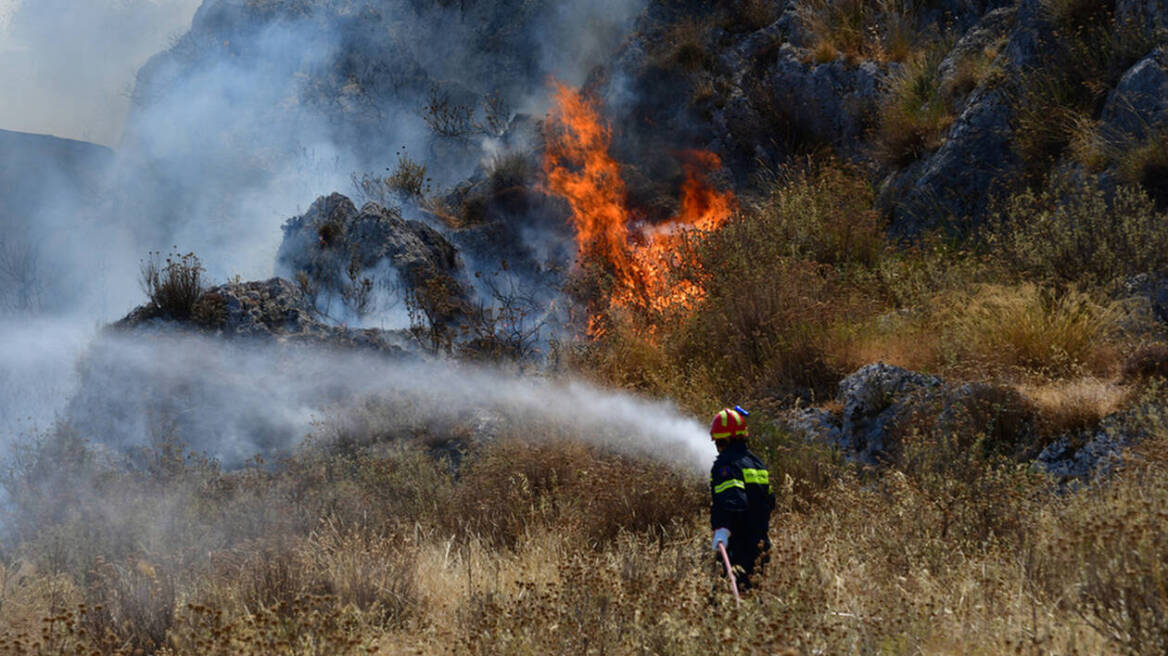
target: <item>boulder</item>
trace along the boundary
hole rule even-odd
[[[841,432],[846,452],[862,462],[875,463],[889,448],[888,438],[897,419],[903,416],[905,408],[902,402],[913,392],[922,389],[938,389],[942,384],[941,379],[881,363],[866,365],[840,382],[838,399],[843,405]]]
[[[449,323],[461,315],[466,305],[466,291],[457,276],[460,266],[457,251],[439,232],[421,222],[404,220],[396,209],[388,209],[369,202],[358,211],[348,197],[335,193],[317,199],[305,214],[288,220],[283,227],[284,237],[277,255],[277,273],[300,281],[315,293],[336,294],[351,302],[354,287],[368,279],[368,284],[379,289],[397,289],[425,303],[437,322]],[[352,308],[360,314],[364,308]]]
[[[861,368],[841,381],[837,400],[843,409],[837,414],[815,408],[799,409],[788,414],[782,422],[787,429],[805,439],[838,448],[850,460],[873,466],[898,461],[902,454],[902,440],[914,433],[938,435],[953,439],[958,447],[970,446],[982,439],[982,448],[1018,457],[1033,456],[1026,452],[1034,437],[1034,412],[1015,390],[981,383],[947,384],[940,378],[877,362]]]
[[[1168,119],[1168,47],[1160,46],[1137,63],[1125,73],[1109,96],[1101,114],[1101,133],[1111,140],[1120,142],[1144,140],[1150,133],[1162,127]]]
[[[1165,422],[1165,407],[1161,401],[1152,400],[1104,418],[1098,426],[1058,438],[1045,447],[1034,461],[1034,468],[1058,478],[1063,482],[1076,481],[1088,482],[1107,476],[1128,457],[1128,449],[1150,435],[1154,434]]]
[[[879,202],[892,216],[891,228],[894,234],[907,237],[942,226],[964,230],[984,216],[989,201],[999,184],[1010,179],[1010,174],[1020,168],[1022,164],[1012,148],[1011,110],[1004,89],[985,85],[973,91],[965,103],[963,110],[951,128],[943,145],[931,155],[888,177],[881,186]]]
[[[1124,451],[1161,426],[1165,420],[1163,403],[1151,401],[1104,418],[1098,425],[1045,442],[1038,440],[1037,415],[1032,405],[1013,388],[981,383],[948,384],[939,378],[880,363],[866,365],[841,381],[837,399],[843,410],[834,412],[820,408],[800,408],[790,411],[779,423],[800,438],[839,449],[846,459],[869,466],[899,462],[904,438],[917,433],[945,438],[958,448],[972,448],[975,444],[990,452],[1031,463],[1038,470],[1062,480],[1091,480],[1108,474],[1124,458]]]
[[[768,73],[766,80],[774,105],[782,109],[792,123],[815,139],[844,148],[854,145],[870,127],[888,72],[870,60],[854,65],[841,58],[821,64],[806,63],[800,51],[790,44],[784,44],[779,51],[777,61]]]
[[[1144,273],[1133,277],[1124,282],[1122,293],[1118,299],[1122,305],[1133,308],[1133,313],[1140,317],[1148,316],[1160,322],[1168,324],[1168,276],[1155,276]]]

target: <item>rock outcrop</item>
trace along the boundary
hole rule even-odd
[[[893,216],[892,228],[895,233],[906,236],[941,227],[963,229],[970,218],[982,216],[994,191],[1001,191],[1001,182],[1009,180],[1009,173],[1018,169],[1021,163],[1012,147],[1011,112],[1005,90],[1000,88],[978,88],[971,94],[941,147],[933,153],[892,176],[882,185],[880,199]]]
[[[1141,141],[1168,123],[1168,47],[1161,45],[1126,72],[1108,98],[1101,115],[1101,134],[1110,141],[1117,142]]]
[[[1061,481],[1086,480],[1109,473],[1121,460],[1123,451],[1151,432],[1146,428],[1163,421],[1163,407],[1150,402],[1106,417],[1096,426],[1042,441],[1035,408],[1014,389],[981,383],[950,384],[939,378],[880,363],[863,366],[841,382],[837,401],[842,409],[834,412],[820,408],[802,408],[791,411],[781,422],[787,430],[807,441],[835,447],[849,460],[866,465],[896,464],[902,456],[903,439],[915,435],[931,435],[945,439],[958,448],[978,448],[1026,462]]]
[[[230,283],[213,287],[205,291],[195,303],[189,320],[177,321],[163,314],[151,304],[142,305],[110,327],[115,331],[126,331],[140,334],[184,332],[198,333],[228,339],[252,339],[262,342],[275,342],[373,350],[387,354],[403,354],[406,340],[397,333],[372,329],[356,330],[323,322],[301,290],[286,279],[275,278],[265,281]]]
[[[902,439],[914,433],[932,433],[955,437],[960,442],[973,443],[975,435],[983,440],[983,447],[1012,455],[1022,453],[1033,434],[1033,412],[1014,390],[976,383],[949,384],[939,378],[876,362],[861,368],[841,381],[837,398],[842,410],[837,414],[814,408],[797,410],[785,419],[787,427],[806,439],[836,447],[849,459],[869,465],[894,462],[901,456]]]
[[[413,298],[438,324],[456,321],[465,312],[467,294],[458,277],[460,266],[456,249],[437,231],[421,222],[404,220],[398,211],[370,203],[358,210],[346,196],[335,194],[317,199],[305,214],[291,219],[284,226],[284,237],[277,255],[277,273],[298,281],[308,292],[338,295],[344,299],[351,310],[360,316],[366,308],[361,307],[375,288],[388,289],[399,298]]]

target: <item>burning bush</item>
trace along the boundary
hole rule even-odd
[[[707,174],[721,167],[721,161],[714,154],[696,151],[684,153],[681,159],[685,177],[680,189],[680,211],[665,224],[638,226],[639,214],[630,204],[619,164],[610,154],[611,132],[591,100],[565,86],[555,84],[555,108],[549,120],[544,168],[548,190],[568,202],[576,232],[580,263],[591,288],[585,299],[589,307],[589,332],[594,336],[605,332],[609,311],[630,311],[649,324],[646,329],[651,331],[655,318],[677,307],[688,307],[703,291],[691,281],[670,280],[667,273],[688,230],[710,231],[727,221],[737,205],[732,193],[718,191],[708,184]]]

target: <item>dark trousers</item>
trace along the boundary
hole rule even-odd
[[[753,536],[741,539],[737,539],[732,533],[727,550],[731,564],[734,569],[739,590],[744,592],[752,587],[751,577],[757,569],[761,575],[769,559],[769,541],[764,537],[760,539]],[[725,568],[719,553],[716,559],[724,577]]]

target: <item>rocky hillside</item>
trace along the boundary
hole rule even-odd
[[[802,153],[828,150],[863,167],[879,191],[878,204],[896,235],[914,235],[940,227],[965,232],[985,219],[993,199],[1042,182],[1051,171],[1078,172],[1109,188],[1122,183],[1139,184],[1163,206],[1163,136],[1166,95],[1163,45],[1168,14],[1156,3],[1031,0],[1008,2],[872,3],[792,0],[787,2],[732,2],[709,8],[652,2],[640,22],[638,33],[596,77],[596,87],[624,129],[619,138],[621,153],[652,172],[664,147],[708,148],[721,154],[742,184],[761,166],[773,168]]]
[[[30,224],[28,218],[46,210],[57,214],[77,212],[79,208],[94,201],[104,184],[114,154],[107,148],[89,143],[47,136],[0,130],[0,224],[5,226],[0,242],[0,310],[15,312],[37,311],[53,305],[54,299],[47,295],[42,246],[54,227]]]

